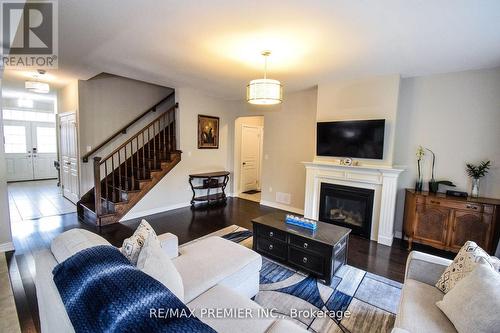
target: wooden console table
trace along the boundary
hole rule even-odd
[[[475,242],[490,254],[494,255],[500,233],[500,200],[487,198],[462,198],[447,196],[442,193],[434,194],[426,192],[417,192],[407,188],[405,202],[404,227],[404,234],[408,238],[410,250],[413,242],[429,245],[441,249],[456,252],[463,246],[466,241],[470,240]]]
[[[189,181],[193,194],[191,202],[191,206],[194,206],[196,202],[206,202],[209,204],[216,202],[226,202],[227,198],[225,193],[225,189],[229,180],[229,172],[225,171],[219,171],[217,172],[203,173],[197,174],[193,174],[189,175]],[[200,180],[198,184],[193,184],[193,180]]]

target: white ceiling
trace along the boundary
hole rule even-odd
[[[500,1],[496,0],[314,0],[307,1],[262,0],[246,1],[224,0],[162,0],[65,0],[59,2],[59,47],[60,71],[54,73],[63,77],[71,76],[86,79],[101,72],[108,72],[173,87],[184,85],[198,87],[225,98],[244,98],[246,82],[262,76],[263,61],[259,53],[266,48],[274,51],[269,62],[269,77],[281,80],[288,91],[303,89],[330,80],[399,73],[404,77],[500,66]]]

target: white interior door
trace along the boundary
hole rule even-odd
[[[57,171],[53,164],[57,159],[57,141],[55,123],[45,123],[31,122],[31,128],[33,167],[34,179],[40,179],[57,178]]]
[[[254,126],[244,125],[242,126],[241,149],[241,192],[252,190],[260,190],[260,176],[261,154],[262,132],[262,127]]]
[[[22,121],[4,120],[4,141],[7,175],[7,181],[14,181],[33,180],[33,166],[31,144],[31,129],[30,122],[26,121]]]
[[[77,133],[76,115],[72,113],[60,115],[60,150],[61,163],[61,183],[63,190],[63,195],[72,202],[76,204],[79,199],[78,165]]]

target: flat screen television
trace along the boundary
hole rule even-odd
[[[373,159],[383,159],[385,122],[385,118],[375,120],[338,121],[330,122],[317,122],[317,156],[347,157]]]

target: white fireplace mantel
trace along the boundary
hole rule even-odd
[[[315,161],[313,162],[303,162],[306,168],[305,212],[304,213],[305,217],[317,220],[319,216],[320,194],[321,183],[328,183],[354,187],[365,188],[374,190],[374,197],[371,232],[370,238],[382,244],[391,246],[394,234],[394,217],[396,202],[397,185],[399,174],[405,170],[384,166],[371,165],[353,166],[346,166],[329,162],[323,162]]]

